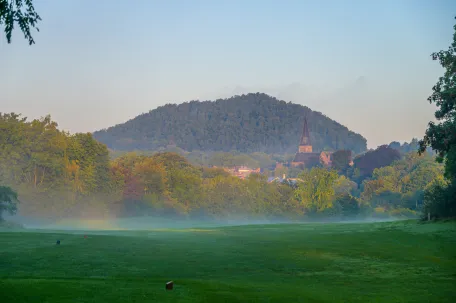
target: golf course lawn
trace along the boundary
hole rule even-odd
[[[456,302],[456,226],[455,222],[422,224],[411,220],[384,223],[255,225],[228,227],[134,231],[118,231],[88,232],[50,231],[0,232],[0,302],[123,302],[351,302]],[[174,290],[165,291],[165,282],[174,281]]]

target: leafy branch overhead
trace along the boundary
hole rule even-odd
[[[11,43],[12,34],[16,22],[31,46],[35,42],[31,34],[31,29],[34,28],[39,31],[37,24],[42,18],[36,13],[33,5],[32,0],[0,0],[0,25],[4,26],[4,30],[6,35],[7,42]]]

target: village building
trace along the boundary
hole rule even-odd
[[[322,165],[325,167],[332,167],[332,156],[333,152],[328,151],[314,152],[313,147],[311,143],[310,132],[308,127],[307,118],[304,118],[304,122],[297,152],[291,162],[283,163],[278,162],[270,168],[272,170],[276,170],[288,167],[310,168],[317,165]],[[260,168],[253,169],[245,166],[235,166],[230,168],[226,167],[222,167],[225,171],[234,176],[244,179],[253,173],[263,173],[262,169]],[[296,178],[288,178],[285,174],[281,177],[268,177],[268,183],[277,182],[290,182],[294,184],[301,181]],[[352,165],[352,161],[349,163]]]
[[[250,174],[255,173],[260,173],[260,168],[254,169],[244,166],[235,166],[231,168],[227,168],[225,167],[223,168],[224,170],[232,175],[240,178],[243,179],[247,178]]]
[[[304,121],[302,133],[299,144],[298,151],[295,155],[294,159],[291,163],[291,166],[296,167],[310,167],[314,166],[318,164],[323,164],[324,166],[331,167],[331,157],[332,153],[327,151],[317,152],[313,152],[313,150],[310,138],[310,134],[307,123],[307,118],[304,118]]]

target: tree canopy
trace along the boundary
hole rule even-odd
[[[396,160],[400,159],[401,155],[399,151],[395,149],[391,148],[386,145],[383,145],[374,150],[371,150],[363,154],[359,155],[353,160],[354,164],[352,168],[347,170],[353,180],[360,182],[371,175],[377,167],[378,168],[388,166]]]
[[[456,24],[454,30],[453,41],[447,51],[442,50],[431,55],[433,60],[438,60],[440,64],[445,70],[444,75],[440,77],[438,81],[432,88],[433,92],[428,100],[431,104],[434,103],[437,107],[435,117],[440,123],[429,122],[424,138],[420,142],[420,150],[423,151],[427,146],[431,146],[437,153],[441,160],[452,161],[454,158],[453,154],[456,153]],[[452,171],[453,166],[449,162],[447,173],[449,177],[455,177],[456,171]]]
[[[35,11],[32,0],[0,0],[0,26],[4,27],[4,30],[6,37],[8,43],[11,43],[12,38],[12,34],[16,22],[18,24],[20,29],[23,33],[29,44],[30,45],[35,43],[31,33],[31,29],[34,28],[38,31],[37,23],[42,19]]]
[[[431,54],[432,60],[438,60],[440,64],[444,69],[444,74],[439,78],[437,83],[432,88],[433,92],[428,100],[431,104],[434,103],[437,107],[435,114],[438,124],[430,121],[424,137],[420,142],[420,152],[424,152],[427,146],[431,146],[436,152],[438,156],[438,160],[445,163],[445,175],[448,181],[435,183],[429,190],[426,195],[426,206],[431,216],[439,217],[452,216],[456,216],[456,200],[453,195],[456,191],[456,25],[454,25],[453,40],[447,51],[443,50]]]

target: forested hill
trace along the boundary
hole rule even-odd
[[[314,151],[344,149],[349,149],[357,153],[366,151],[366,139],[359,134],[352,132],[346,127],[332,120],[321,113],[313,111],[304,106],[283,101],[261,93],[250,94],[212,101],[192,101],[181,104],[167,104],[124,123],[93,133],[94,138],[105,144],[111,149],[120,150],[157,150],[170,144],[174,144],[187,151],[199,150],[206,151],[227,151],[236,150],[240,152],[254,152],[259,151],[271,153],[295,152],[300,138],[304,116],[307,116]]]

